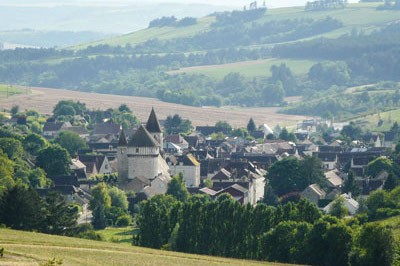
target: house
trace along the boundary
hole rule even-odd
[[[86,166],[87,170],[87,171],[91,171],[92,175],[94,171],[92,170],[95,167],[97,173],[100,174],[111,174],[113,171],[107,156],[103,155],[79,155],[78,159]]]
[[[319,152],[315,154],[317,155],[317,157],[322,161],[324,169],[331,170],[336,169],[338,165],[338,157],[336,153],[326,152]]]
[[[384,133],[384,139],[383,146],[389,148],[394,148],[395,144],[395,139],[396,141],[397,134],[394,132],[389,131]]]
[[[61,131],[67,131],[72,132],[80,136],[81,138],[86,139],[89,137],[89,133],[87,129],[83,126],[70,126],[72,127],[67,127],[62,129]]]
[[[362,139],[364,143],[370,146],[375,147],[382,147],[382,143],[379,134],[375,133],[371,133],[364,135]]]
[[[85,165],[78,159],[72,159],[71,162],[70,168],[74,174],[75,175],[79,178],[77,179],[86,179],[87,177],[86,165]]]
[[[120,133],[122,129],[122,126],[118,124],[110,123],[102,123],[100,124],[96,124],[93,129],[92,136],[102,136],[111,135],[118,136]]]
[[[165,137],[164,142],[169,142],[174,144],[178,146],[182,149],[187,149],[189,148],[189,144],[182,136],[178,134],[173,134],[175,135],[169,135]]]
[[[50,139],[55,138],[58,133],[62,130],[64,130],[72,126],[70,122],[47,122],[44,124],[43,131],[43,136],[46,138]]]
[[[327,182],[327,186],[332,189],[339,188],[341,188],[343,184],[343,180],[339,175],[339,171],[335,169],[324,173]]]
[[[340,195],[340,197],[344,199],[344,206],[347,208],[350,215],[355,215],[357,212],[359,208],[359,203],[351,197],[351,194],[347,194],[345,193]],[[334,201],[333,201],[323,208],[323,210],[325,213],[329,213],[334,203]]]
[[[318,201],[325,198],[326,194],[326,192],[320,188],[317,184],[311,184],[301,192],[301,196],[305,198],[311,202],[317,205],[318,205]]]
[[[259,129],[264,132],[265,136],[267,136],[271,134],[273,135],[274,133],[272,129],[266,124],[262,124],[264,125],[261,125]]]
[[[173,163],[170,161],[168,164],[172,175],[177,175],[180,173],[182,173],[187,187],[199,187],[200,183],[200,164],[192,154],[187,154],[185,155],[176,157],[176,161]]]
[[[221,190],[217,192],[216,197],[217,197],[225,193],[229,194],[230,195],[236,200],[242,204],[248,204],[249,202],[249,191],[245,188],[238,184],[234,184]]]

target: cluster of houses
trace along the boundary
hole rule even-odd
[[[305,156],[315,156],[321,159],[325,171],[326,187],[322,188],[316,184],[312,184],[301,192],[301,196],[322,207],[329,208],[329,203],[338,196],[342,196],[351,214],[358,209],[358,203],[348,194],[343,194],[341,190],[347,177],[346,173],[350,168],[355,174],[357,183],[361,189],[363,195],[367,195],[372,191],[382,187],[388,175],[385,171],[375,177],[365,176],[365,170],[369,162],[380,156],[387,156],[389,147],[393,147],[393,140],[389,132],[382,141],[379,135],[371,134],[350,147],[338,141],[323,145],[316,145],[309,137],[316,129],[318,121],[309,119],[299,124],[296,133],[297,143],[276,139],[266,138],[275,132],[265,124],[251,134],[258,140],[253,141],[238,137],[229,137],[219,140],[212,139],[208,136],[217,132],[217,128],[208,126],[199,127],[189,136],[173,135],[164,136],[160,123],[153,108],[146,124],[140,125],[136,128],[125,130],[119,125],[111,123],[96,124],[90,134],[84,126],[73,126],[67,122],[46,122],[42,134],[47,138],[54,138],[60,131],[71,131],[76,133],[87,141],[89,149],[81,152],[72,160],[71,167],[73,174],[69,177],[51,177],[56,189],[74,199],[90,198],[90,187],[97,182],[89,177],[94,175],[118,173],[118,186],[126,191],[134,192],[139,199],[145,199],[155,195],[165,193],[172,176],[182,173],[187,187],[191,194],[207,194],[214,199],[223,193],[228,193],[241,203],[255,205],[263,198],[267,172],[270,165],[286,157],[296,157],[300,159]]]

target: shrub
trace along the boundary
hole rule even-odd
[[[130,215],[124,214],[126,215],[122,215],[117,218],[115,226],[116,225],[118,227],[123,227],[128,226],[132,223],[132,219]]]

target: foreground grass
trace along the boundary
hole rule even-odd
[[[267,263],[254,261],[229,259],[225,258],[196,255],[134,247],[126,245],[58,236],[4,229],[0,229],[0,246],[5,249],[4,257],[0,259],[0,265],[39,265],[55,258],[62,261],[64,265],[152,265],[250,265],[281,265],[283,264]]]

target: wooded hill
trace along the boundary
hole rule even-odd
[[[340,8],[307,11],[304,7],[285,8],[268,10],[264,8],[252,10],[218,13],[199,19],[188,18],[178,21],[172,17],[159,19],[150,23],[151,27],[137,32],[71,48],[67,50],[43,49],[39,50],[25,49],[0,52],[0,82],[47,87],[66,88],[75,90],[116,94],[155,97],[164,101],[196,106],[212,105],[271,106],[286,106],[285,96],[302,96],[304,100],[311,101],[316,108],[301,105],[289,106],[286,112],[292,113],[344,118],[374,110],[386,110],[400,108],[400,103],[390,99],[396,91],[400,65],[398,59],[400,50],[398,24],[399,10],[382,8],[383,3],[346,5]],[[368,91],[362,96],[369,100],[356,105],[358,98],[330,99],[332,95],[342,95],[346,88],[374,83],[385,94],[375,93],[372,98]],[[383,89],[388,86],[392,88],[390,92]]]

